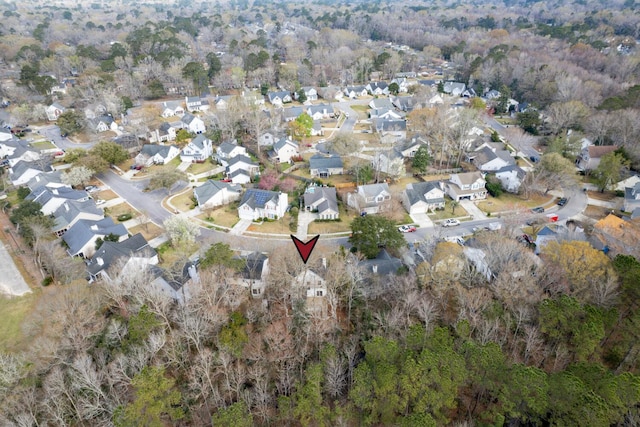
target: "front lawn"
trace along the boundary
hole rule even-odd
[[[441,210],[437,210],[433,213],[428,213],[429,218],[433,221],[438,221],[447,219],[452,218],[464,217],[469,215],[467,211],[460,205],[456,206],[454,211],[451,206],[452,200],[445,200],[445,209]]]
[[[32,293],[23,296],[10,298],[5,296],[0,296],[0,318],[2,318],[2,322],[0,322],[0,351],[6,351],[8,352],[20,350],[21,346],[24,342],[26,338],[22,328],[22,324],[27,316],[34,308],[35,303],[38,299],[36,294]]]
[[[237,203],[233,203],[226,206],[219,207],[213,210],[207,210],[203,213],[197,216],[197,218],[225,227],[232,228],[239,220],[237,209]]]
[[[189,190],[175,196],[170,199],[172,205],[181,212],[185,212],[194,209],[196,205],[192,198],[194,197],[193,192],[190,188]]]
[[[247,231],[253,232],[273,234],[284,234],[288,235],[291,234],[291,230],[289,228],[289,223],[291,219],[291,216],[289,212],[286,212],[283,218],[277,220],[262,222],[264,223],[252,223],[249,227]]]
[[[180,165],[181,161],[178,155],[177,157],[172,160],[168,163],[160,165],[153,165],[148,168],[147,167],[147,172],[152,173],[162,171],[167,171],[174,170]]]
[[[534,193],[527,199],[515,194],[507,193],[503,193],[500,197],[496,198],[488,195],[487,199],[477,204],[478,208],[487,213],[493,213],[509,211],[527,210],[531,208],[547,204],[556,199],[555,197],[550,195],[543,195],[538,193]]]
[[[95,193],[95,199],[101,199],[106,201],[114,199],[118,197],[118,195],[111,190],[104,190],[99,192]]]
[[[311,236],[319,234],[326,234],[342,232],[349,232],[350,230],[351,223],[356,216],[355,211],[345,209],[344,204],[339,204],[339,213],[340,221],[335,221],[319,222],[313,221],[308,226],[307,234]]]
[[[160,227],[151,222],[145,222],[147,223],[137,225],[129,229],[129,232],[132,236],[140,232],[146,240],[149,241],[158,237],[165,231]]]
[[[113,219],[115,223],[118,223],[118,216],[125,214],[130,214],[133,219],[137,216],[137,211],[127,203],[121,203],[111,207],[105,208],[105,216],[109,216]]]
[[[203,163],[193,163],[186,169],[187,173],[190,173],[196,175],[207,172],[207,171],[212,170],[218,166],[217,164],[213,164],[210,158],[207,158],[205,162]]]
[[[616,196],[615,192],[609,191],[602,192],[596,191],[587,191],[587,196],[592,199],[603,201],[610,201],[615,200]]]
[[[33,142],[29,144],[36,150],[42,151],[45,150],[52,150],[57,148],[53,143],[47,140],[42,140],[44,141]]]

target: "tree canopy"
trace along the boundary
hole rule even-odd
[[[402,247],[405,243],[403,235],[398,230],[394,222],[384,217],[375,215],[366,215],[355,218],[351,225],[352,234],[349,240],[352,245],[358,249],[362,254],[368,258],[375,258],[379,253],[381,248],[386,248],[392,250]]]

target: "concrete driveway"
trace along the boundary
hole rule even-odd
[[[419,225],[420,228],[425,228],[434,226],[433,222],[426,213],[413,213],[415,214],[410,214],[410,216],[413,222]]]
[[[5,245],[0,243],[0,293],[2,293],[17,296],[21,296],[31,292],[31,290],[18,270]]]
[[[467,200],[461,200],[460,204],[474,220],[479,220],[486,219],[486,217],[485,213],[480,210],[475,204],[474,202]]]

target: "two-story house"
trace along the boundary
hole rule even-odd
[[[288,206],[288,196],[286,193],[255,189],[248,189],[243,196],[238,207],[238,212],[240,219],[258,220],[262,218],[277,219],[283,217]]]
[[[314,87],[310,86],[305,86],[300,89],[305,95],[307,101],[316,101],[318,98],[318,93]],[[294,95],[295,99],[298,100],[299,98],[298,92],[297,91]]]
[[[365,86],[349,86],[345,88],[344,94],[347,98],[352,99],[367,96],[368,92]]]
[[[357,191],[353,193],[348,193],[347,198],[347,205],[361,213],[374,214],[381,212],[388,211],[391,207],[391,193],[387,183],[380,183],[378,184],[361,185],[357,187]]]
[[[116,132],[118,130],[118,126],[113,117],[109,115],[103,115],[98,117],[92,121],[94,126],[95,131],[100,133],[110,131]]]
[[[292,97],[288,91],[277,91],[275,92],[268,92],[267,95],[269,102],[273,105],[277,107],[282,107],[283,104],[292,102]]]
[[[515,160],[507,150],[497,150],[485,145],[480,149],[467,154],[470,161],[480,170],[486,172],[496,171],[509,166],[515,166],[516,164]]]
[[[183,127],[193,134],[197,134],[204,133],[206,129],[204,122],[199,118],[189,113],[185,113],[181,118],[181,120]]]
[[[269,154],[270,158],[275,162],[280,163],[292,163],[292,158],[299,155],[299,148],[297,142],[293,141],[290,137],[279,139],[273,146],[273,150]]]
[[[115,279],[109,273],[113,274],[112,267],[122,274],[126,274],[130,271],[138,271],[151,265],[157,265],[159,261],[157,253],[148,243],[142,234],[138,233],[125,240],[118,242],[105,241],[87,263],[87,271],[92,282],[100,278],[107,280]]]
[[[237,156],[248,156],[246,148],[237,144],[236,140],[231,141],[225,141],[220,144],[216,150],[216,161],[221,165],[227,167],[231,159]]]
[[[613,145],[601,146],[592,145],[588,145],[583,148],[576,162],[577,167],[582,170],[585,171],[593,170],[597,168],[599,164],[601,159],[604,155],[615,151],[618,147]]]
[[[443,87],[444,93],[454,96],[462,96],[462,95],[466,88],[466,86],[464,83],[448,81],[444,83]]]
[[[167,118],[175,116],[180,117],[184,115],[185,111],[181,101],[167,101],[161,103],[160,107],[161,111],[161,115],[163,118]]]
[[[426,182],[408,183],[402,197],[403,206],[410,214],[434,212],[437,209],[445,209],[445,194],[443,184],[439,181],[430,181]]]
[[[37,175],[53,170],[50,165],[44,165],[39,162],[29,162],[20,160],[9,168],[9,179],[14,186],[24,185]]]
[[[487,195],[487,191],[485,187],[486,183],[484,176],[481,172],[468,172],[466,173],[452,174],[449,181],[446,184],[447,193],[454,201],[469,200],[476,200],[485,199]]]
[[[199,134],[190,141],[181,151],[180,156],[182,162],[204,162],[207,158],[211,157],[213,152],[212,141],[203,134]]]
[[[219,181],[209,180],[199,186],[194,188],[194,196],[198,204],[201,209],[206,209],[228,204],[239,199],[242,191],[242,188],[237,184],[230,183]]]
[[[128,232],[126,228],[123,224],[115,224],[110,216],[96,221],[82,219],[78,221],[63,234],[62,238],[67,246],[67,251],[70,256],[79,256],[83,258],[88,258],[92,257],[96,250],[95,245],[98,238],[104,239],[107,235],[114,235],[118,237],[118,241],[124,241],[128,236]]]
[[[366,89],[368,93],[374,96],[380,96],[385,95],[385,96],[389,94],[389,90],[388,85],[387,83],[383,81],[378,81],[380,82],[371,82],[367,84]]]
[[[39,203],[41,206],[41,212],[46,216],[50,215],[54,212],[66,201],[84,201],[89,200],[89,194],[83,190],[75,190],[67,186],[50,188],[52,187],[41,186],[37,188],[26,197],[25,200],[33,201]]]
[[[176,140],[176,127],[172,126],[172,124],[167,122],[163,122],[158,128],[149,132],[149,141],[152,143],[161,143],[168,142]]]
[[[312,105],[307,108],[307,114],[314,120],[321,120],[333,118],[335,114],[333,106],[330,104],[320,104],[316,105]]]
[[[269,260],[266,254],[258,252],[253,252],[244,256],[239,256],[234,258],[243,261],[244,267],[240,273],[239,277],[236,279],[238,284],[249,289],[252,298],[261,298],[263,297],[269,273]]]
[[[78,221],[82,219],[97,221],[103,218],[104,214],[103,210],[97,207],[93,199],[80,201],[70,200],[66,201],[60,206],[56,210],[52,215],[54,222],[51,231],[58,236],[61,236]]]
[[[209,107],[208,99],[197,96],[189,97],[188,95],[185,99],[186,106],[189,113],[207,111]]]
[[[62,114],[66,111],[65,107],[64,107],[58,103],[53,103],[46,108],[45,112],[48,120],[51,121],[56,121],[59,117]]]
[[[228,179],[230,179],[233,184],[246,184],[252,181],[254,177],[260,174],[259,165],[251,160],[250,158],[244,155],[237,155],[229,160],[225,171]]]

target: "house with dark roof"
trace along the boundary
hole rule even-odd
[[[314,120],[320,120],[333,118],[335,116],[334,107],[330,104],[318,104],[316,105],[311,105],[307,107],[306,111],[309,116]]]
[[[322,98],[326,100],[334,101],[338,101],[342,100],[344,96],[344,92],[340,88],[336,86],[328,86],[326,87],[322,87],[318,89],[318,95]]]
[[[273,148],[269,154],[269,156],[274,162],[279,163],[294,163],[290,160],[294,157],[299,155],[299,148],[298,143],[294,141],[289,137],[285,138],[280,138],[273,146]]]
[[[244,261],[244,267],[240,273],[239,278],[236,279],[238,284],[249,289],[250,293],[253,298],[262,298],[265,290],[266,282],[269,272],[269,259],[265,254],[258,252],[253,252],[243,256],[237,256],[233,258]]]
[[[636,182],[632,187],[625,187],[625,191],[623,208],[625,212],[633,212],[635,209],[640,207],[640,182]]]
[[[283,116],[283,120],[286,122],[290,122],[295,120],[301,115],[305,112],[304,108],[299,106],[292,106],[294,107],[285,108],[282,112]]]
[[[291,95],[288,91],[276,91],[274,92],[268,92],[267,97],[270,103],[275,106],[280,107],[285,103],[289,103],[293,101]]]
[[[412,111],[417,108],[422,107],[417,97],[411,96],[398,96],[393,98],[392,99],[392,104],[399,110],[408,113]]]
[[[376,279],[382,279],[391,274],[396,274],[403,265],[401,260],[392,256],[383,248],[376,257],[372,259],[366,259],[358,262],[358,266],[370,283]],[[368,297],[380,291],[384,289],[377,289],[373,287],[366,287],[363,291]]]
[[[122,224],[115,224],[110,216],[97,221],[82,219],[78,221],[63,234],[62,238],[68,248],[67,253],[71,256],[79,256],[83,258],[90,258],[95,252],[95,245],[98,238],[104,239],[105,236],[112,235],[118,236],[118,242],[127,238],[128,234],[126,227]]]
[[[193,97],[186,96],[185,101],[187,110],[189,113],[207,111],[209,108],[209,103],[207,99],[199,96],[191,96]]]
[[[376,214],[391,209],[391,193],[387,183],[377,183],[379,184],[358,185],[356,192],[350,193],[347,194],[347,205],[361,213]]]
[[[193,134],[197,134],[204,133],[206,129],[204,122],[199,118],[189,113],[185,113],[181,118],[182,127],[186,129]]]
[[[408,183],[402,195],[403,206],[410,214],[434,212],[437,209],[444,209],[445,205],[445,194],[443,184],[439,181],[430,181],[426,182]]]
[[[228,165],[225,170],[228,179],[230,179],[235,184],[246,184],[252,181],[255,176],[260,175],[259,165],[251,160],[250,158],[244,155],[236,155],[228,161]]]
[[[377,81],[379,82],[371,82],[367,84],[366,89],[368,93],[374,96],[378,96],[387,95],[389,94],[389,90],[388,85],[386,82],[382,81]]]
[[[479,200],[487,198],[487,191],[485,187],[486,183],[484,176],[481,172],[468,172],[466,173],[452,174],[449,181],[445,184],[446,192],[454,201],[469,200]]]
[[[400,153],[404,159],[413,158],[420,147],[424,145],[429,151],[431,154],[430,144],[427,140],[420,136],[414,136],[409,140],[401,141],[394,145],[394,149]]]
[[[329,176],[344,173],[343,162],[340,156],[336,154],[319,154],[321,153],[313,155],[309,160],[310,174],[313,177],[327,178]]]
[[[93,199],[80,201],[70,200],[66,201],[53,212],[54,223],[51,230],[58,236],[61,236],[78,221],[82,219],[96,221],[101,220],[104,216],[103,210],[97,207]]]
[[[307,188],[304,195],[304,207],[307,211],[317,213],[319,219],[324,220],[334,220],[339,218],[339,211],[336,191],[335,187],[317,186],[314,185]]]
[[[370,101],[368,105],[370,109],[374,110],[378,109],[382,110],[385,109],[393,109],[394,107],[393,103],[392,103],[391,99],[387,98],[375,98]]]
[[[52,171],[51,165],[43,165],[38,162],[29,162],[20,160],[9,168],[9,179],[14,186],[19,186],[27,183],[37,175]]]
[[[113,117],[109,115],[102,115],[92,120],[92,125],[95,131],[100,133],[108,131],[114,131],[114,132],[118,130],[118,126]]]
[[[137,270],[152,265],[157,265],[159,260],[156,252],[148,243],[141,233],[137,234],[119,242],[105,241],[87,263],[87,270],[91,282],[100,278],[108,280],[112,279],[109,275],[111,267],[117,268],[121,272],[125,273],[131,269]]]
[[[155,290],[169,297],[181,305],[190,298],[191,294],[192,284],[199,283],[198,265],[199,261],[189,261],[184,264],[180,274],[169,274],[166,270],[161,268],[156,265],[149,265],[148,268],[153,278],[150,284]]]
[[[407,133],[406,120],[386,119],[372,119],[372,126],[375,131],[380,134],[383,139],[383,142],[394,142],[406,138]]]
[[[75,190],[72,188],[67,186],[57,187],[52,187],[41,186],[34,189],[25,199],[26,200],[37,202],[41,205],[41,212],[45,215],[50,215],[54,212],[66,201],[78,201],[80,202],[89,200],[89,194],[83,190]]]
[[[619,147],[613,145],[601,146],[592,145],[588,145],[582,149],[580,154],[576,162],[578,168],[585,171],[589,170],[593,170],[597,168],[599,164],[601,159],[604,155],[612,152],[619,148]]]
[[[184,147],[180,153],[180,158],[182,162],[204,162],[208,158],[212,156],[213,150],[212,141],[203,134],[200,134],[195,137]]]
[[[231,141],[225,141],[220,144],[216,150],[216,161],[223,166],[228,166],[231,159],[237,156],[241,155],[246,157],[248,154],[246,148],[242,146],[238,145],[236,140]]]
[[[444,93],[454,96],[462,96],[467,86],[463,83],[449,81],[444,83],[443,87]]]
[[[32,192],[36,189],[40,187],[56,188],[65,187],[70,187],[62,181],[62,171],[58,170],[59,171],[54,171],[37,175],[27,182],[27,186]]]
[[[172,124],[167,122],[163,122],[158,128],[154,130],[149,132],[149,141],[153,143],[160,143],[174,141],[176,140],[177,132],[177,128],[172,125]]]
[[[535,248],[535,254],[539,254],[544,246],[550,241],[557,241],[558,233],[547,226],[545,226],[537,233],[535,243],[536,247]]]
[[[372,159],[372,165],[373,169],[394,177],[400,177],[406,173],[406,169],[404,163],[404,158],[402,154],[395,149],[388,150],[380,150],[375,152]]]
[[[367,96],[368,92],[365,86],[347,86],[344,91],[344,96],[345,96],[350,99],[352,99]]]
[[[248,189],[243,195],[238,207],[238,214],[241,219],[258,220],[262,218],[278,219],[283,217],[288,207],[288,196],[286,193],[255,189]]]
[[[136,151],[140,148],[140,142],[137,136],[132,134],[125,133],[113,138],[113,142],[114,142],[129,152]]]
[[[516,162],[508,150],[496,150],[485,145],[477,150],[466,154],[470,162],[475,165],[478,169],[485,172],[496,171],[508,166],[515,166]]]
[[[318,93],[316,89],[314,87],[310,86],[305,86],[300,88],[300,89],[304,94],[306,98],[306,101],[316,101],[318,98]],[[294,92],[294,96],[295,100],[299,100],[299,94],[298,92]]]
[[[140,165],[150,166],[153,164],[164,164],[168,163],[180,154],[180,150],[174,145],[167,145],[145,144],[138,155],[134,158],[135,164]]]
[[[203,209],[211,208],[227,204],[239,199],[243,188],[239,186],[241,185],[213,180],[209,180],[199,186],[194,188],[194,196],[200,208]]]

